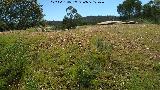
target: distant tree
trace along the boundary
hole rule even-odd
[[[41,21],[43,17],[42,10],[41,6],[37,3],[37,0],[0,0],[0,20],[4,22],[8,25],[10,29],[26,29],[26,28],[38,25]]]
[[[66,9],[67,15],[65,15],[62,23],[63,23],[64,28],[67,28],[68,30],[72,28],[75,28],[76,26],[81,24],[82,17],[77,11],[74,7],[70,6]]]
[[[85,25],[96,25],[98,23],[106,21],[115,21],[119,20],[119,16],[86,16],[88,17],[83,17],[84,26]]]
[[[143,12],[142,13],[144,18],[153,20],[155,24],[156,23],[160,23],[160,0],[153,0],[155,1],[151,1],[143,6]]]
[[[142,7],[141,3],[142,5],[141,1],[137,0],[125,0],[121,5],[120,3],[118,7],[117,5],[117,11],[120,15],[122,17],[126,19],[129,19],[140,16],[142,8]]]

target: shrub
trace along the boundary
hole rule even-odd
[[[74,83],[77,87],[78,88],[89,88],[94,87],[93,83],[92,82],[96,79],[98,74],[100,73],[102,69],[102,65],[99,59],[97,58],[99,57],[94,57],[94,54],[93,56],[89,55],[90,56],[87,56],[83,59],[78,61],[78,63],[77,63],[73,66],[71,67],[70,72],[70,78],[74,81],[72,82],[76,82]]]
[[[95,49],[99,51],[97,52],[100,52],[100,54],[107,55],[108,58],[106,59],[110,60],[113,47],[114,46],[110,43],[105,41],[101,38],[97,37],[93,37],[95,38],[92,38],[91,43],[92,41],[93,47],[97,48]]]
[[[156,64],[155,64],[153,68],[154,70],[160,73],[160,63]]]
[[[100,83],[101,82],[97,81],[97,78],[100,73],[103,72],[107,61],[109,61],[111,56],[112,49],[112,45],[103,41],[103,40],[98,38],[94,38],[93,40],[93,44],[97,49],[97,51],[91,50],[86,50],[85,53],[87,53],[78,60],[75,61],[79,61],[74,65],[70,68],[70,70],[69,75],[72,80],[70,81],[73,81],[75,86],[77,86],[77,88],[84,89],[91,88],[89,89],[93,88],[92,89],[98,88],[97,87]]]

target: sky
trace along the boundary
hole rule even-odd
[[[38,0],[38,2],[40,5],[44,5],[42,6],[44,17],[45,20],[56,21],[62,21],[64,17],[66,14],[66,9],[68,6],[72,6],[77,9],[78,13],[82,15],[83,17],[88,16],[99,16],[97,15],[102,16],[113,15],[118,16],[117,10],[117,6],[125,0]],[[142,4],[148,3],[151,0],[141,0]],[[90,1],[91,3],[81,3],[84,1],[88,1],[88,2]],[[62,1],[62,3],[59,3],[55,1]],[[71,1],[71,3],[67,3],[67,1]],[[105,2],[103,3],[96,3],[99,2]],[[74,2],[77,1],[77,3]]]

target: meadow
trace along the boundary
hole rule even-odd
[[[83,26],[79,28],[67,31],[38,32],[33,28],[29,29],[25,31],[20,31],[4,32],[0,33],[0,90],[160,90],[160,25],[148,24],[137,24],[133,25],[102,25]]]

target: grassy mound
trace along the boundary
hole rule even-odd
[[[122,90],[126,89],[133,90],[160,90],[160,26],[156,25],[112,25],[110,26],[87,26],[79,28],[76,30],[65,31],[47,32],[40,32],[22,31],[8,32],[0,33],[0,90],[5,90],[9,89],[14,90],[39,90],[43,89],[48,90],[78,90],[76,89],[85,90]]]

